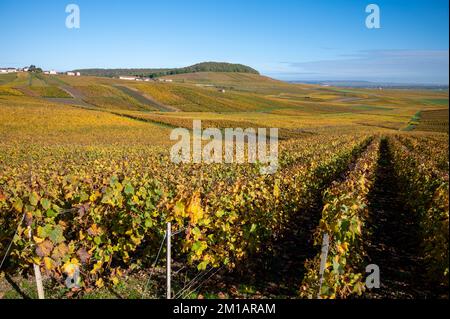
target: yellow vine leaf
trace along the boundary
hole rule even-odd
[[[95,283],[98,288],[100,288],[104,287],[104,282],[102,278],[99,279],[95,282],[97,283]]]
[[[200,196],[198,192],[196,192],[192,198],[188,207],[187,211],[189,215],[192,224],[194,225],[198,223],[198,221],[202,219],[204,215],[204,212],[201,206]]]
[[[54,264],[52,259],[48,257],[44,257],[44,265],[47,270],[52,270],[54,268]]]
[[[33,240],[34,240],[36,244],[39,244],[43,242],[44,240],[45,239],[35,236],[33,236]]]

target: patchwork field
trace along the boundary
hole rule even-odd
[[[164,261],[157,258],[167,222],[172,222],[174,270],[173,288],[175,297],[240,298],[244,297],[265,298],[448,298],[448,91],[339,88],[285,83],[254,74],[198,72],[164,77],[174,82],[139,82],[97,77],[78,77],[24,73],[0,75],[0,256],[1,260],[0,298],[35,297],[33,266],[37,266],[43,274],[47,298],[160,298],[164,290]],[[169,139],[173,128],[181,127],[191,130],[194,119],[202,120],[202,128],[278,128],[280,134],[278,169],[275,174],[260,174],[261,163],[192,163],[176,164],[171,161],[169,151],[176,141]],[[382,288],[374,292],[364,287],[365,265],[376,263],[383,274]],[[330,237],[330,248],[322,282],[319,277],[321,243],[325,233]],[[64,285],[66,277],[73,274],[76,265],[81,271],[80,288],[70,289]]]
[[[415,130],[421,131],[444,132],[449,132],[449,112],[448,108],[446,109],[442,109],[421,111],[417,120],[418,124]]]

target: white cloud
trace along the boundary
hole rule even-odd
[[[281,72],[270,72],[275,76],[285,79],[294,80],[363,80],[385,82],[418,83],[448,84],[449,80],[449,50],[371,50],[369,51],[360,51],[353,55],[341,55],[342,59],[314,61],[306,62],[282,62],[283,67]]]

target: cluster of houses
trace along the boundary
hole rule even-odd
[[[171,79],[167,79],[159,78],[156,80],[154,80],[150,78],[141,77],[133,76],[119,76],[119,79],[123,80],[134,81],[141,81],[148,82],[152,81],[165,82],[173,82],[173,80]]]
[[[9,68],[0,68],[0,74],[8,73],[27,72],[29,71],[29,67],[19,68],[13,68],[7,67]],[[44,74],[52,75],[63,74],[70,76],[81,76],[81,73],[79,72],[71,72],[73,71],[65,72],[58,72],[54,70],[50,70],[46,71],[43,71]]]
[[[0,68],[0,73],[14,73],[24,71],[22,70],[27,69],[28,72],[28,68],[19,69],[15,68]],[[24,72],[26,72],[25,70]]]
[[[79,72],[69,72],[71,71],[64,73],[69,76],[81,76],[81,73]]]
[[[55,75],[58,73],[54,70],[49,70],[51,71],[43,71],[44,74],[48,74]]]
[[[147,82],[152,80],[149,78],[144,78],[132,76],[119,76],[119,79],[123,80],[134,81],[145,81]]]
[[[52,75],[56,75],[58,74],[62,75],[75,76],[81,76],[81,73],[79,72],[71,72],[73,71],[65,72],[58,72],[54,70],[51,70],[47,71],[43,71],[44,74]]]

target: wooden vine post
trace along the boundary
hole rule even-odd
[[[321,300],[321,291],[324,279],[324,273],[326,268],[326,264],[328,255],[329,245],[329,236],[326,232],[323,236],[322,248],[321,249],[320,268],[319,273],[320,277],[318,293],[317,298]]]
[[[44,289],[43,286],[42,277],[39,265],[33,263],[34,273],[36,282],[38,297],[40,299],[45,299]],[[30,240],[31,244],[33,239],[32,232],[32,227],[31,229],[32,220],[30,220],[27,227],[29,240]],[[30,185],[32,192],[33,190],[33,185],[32,164],[32,160],[30,155],[30,163],[29,161],[30,169]]]
[[[166,261],[167,259],[166,269],[167,289],[167,299],[171,299],[171,235],[172,237],[171,230],[171,224],[169,221],[167,224],[166,241],[167,239],[167,256]]]

